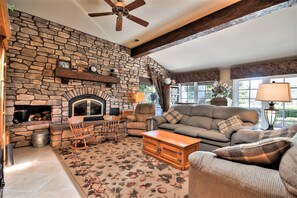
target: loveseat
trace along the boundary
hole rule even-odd
[[[189,178],[189,197],[192,198],[200,197],[207,198],[222,198],[229,197],[252,198],[280,198],[278,197],[290,198],[297,197],[297,146],[297,135],[296,133],[292,140],[292,145],[281,157],[279,165],[276,169],[265,167],[226,160],[218,157],[215,153],[199,151],[190,154],[189,159],[190,163]],[[257,141],[260,133],[249,130],[251,131],[246,131],[241,134],[244,139],[241,141]]]
[[[200,148],[199,150],[206,151],[211,151],[218,148],[232,145],[232,134],[238,130],[244,127],[254,127],[257,122],[258,122],[259,116],[257,111],[253,109],[238,107],[228,107],[209,105],[197,105],[193,106],[189,105],[172,106],[171,108],[177,111],[182,114],[182,119],[178,123],[174,124],[169,123],[164,116],[155,116],[153,120],[153,129],[159,129],[197,138],[201,139]],[[219,132],[218,122],[227,119],[237,114],[243,122],[244,126],[240,127],[229,133],[224,134]]]

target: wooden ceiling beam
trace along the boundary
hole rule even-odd
[[[135,58],[141,57],[176,45],[219,31],[226,28],[234,26],[271,13],[275,11],[283,9],[291,6],[296,3],[296,0],[242,0],[238,2],[199,19],[179,28],[154,39],[132,49],[131,52],[131,56]]]

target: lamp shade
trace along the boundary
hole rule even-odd
[[[279,102],[289,102],[292,100],[291,97],[290,84],[288,83],[278,83],[272,82],[274,83],[264,83],[259,85],[256,97],[257,102],[258,101]]]
[[[135,102],[137,103],[144,102],[146,100],[145,96],[145,92],[137,92],[135,95]]]

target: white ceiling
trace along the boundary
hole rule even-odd
[[[150,56],[170,71],[175,72],[181,72],[212,68],[228,67],[234,65],[297,55],[297,6],[281,11],[208,35],[155,53]],[[145,5],[130,12],[132,14],[149,22],[149,26],[145,28],[129,20],[124,20],[123,27],[123,31],[119,32],[115,31],[116,16],[106,16],[94,18],[89,17],[86,13],[97,12],[107,12],[111,11],[111,7],[102,0],[8,0],[9,4],[14,4],[17,10],[23,11],[33,15],[41,17],[113,42],[132,48],[148,41],[206,15],[240,0],[147,0]],[[126,0],[125,3],[128,4],[134,0]],[[139,42],[134,42],[135,39],[139,39]]]
[[[297,6],[288,9],[276,12],[272,14],[249,21],[220,31],[182,44],[180,45],[163,50],[150,55],[152,58],[171,71],[176,73],[196,70],[229,67],[235,65],[281,58],[285,57],[296,56],[297,54]]]

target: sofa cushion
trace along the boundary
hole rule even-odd
[[[200,146],[201,146],[200,148],[204,147],[202,145],[203,143],[209,145],[221,148],[222,147],[230,146],[230,142],[222,142],[214,140],[205,139],[200,137],[198,137],[201,141]],[[217,148],[212,149],[208,150],[209,151],[215,150]]]
[[[182,118],[182,114],[177,111],[173,109],[170,109],[170,110],[164,113],[163,114],[163,115],[169,123],[174,124],[175,124],[181,120]]]
[[[216,107],[217,106],[209,105],[197,105],[192,107],[191,116],[202,116],[209,117],[211,118],[213,114],[213,112]]]
[[[160,125],[157,127],[164,129],[168,129],[173,130],[179,127],[184,126],[186,125],[180,124],[176,124],[164,123]]]
[[[219,130],[219,128],[218,123],[225,120],[221,119],[213,119],[211,126],[211,129],[215,130]]]
[[[131,128],[136,129],[144,129],[145,131],[146,127],[146,123],[144,122],[127,122],[127,128],[129,129],[133,129]]]
[[[259,140],[268,139],[266,138],[281,137],[293,137],[297,132],[297,124],[293,125],[292,126],[280,129],[266,131],[260,132]]]
[[[180,121],[181,124],[183,124],[187,125],[188,123],[189,118],[190,120],[190,116],[186,115],[183,115],[182,119]]]
[[[198,137],[200,137],[205,139],[212,140],[220,142],[230,142],[230,139],[229,139],[223,134],[216,130],[207,130],[205,133],[203,130],[203,133],[201,132],[198,133]]]
[[[297,165],[297,159],[296,155],[297,151],[297,135],[295,135],[291,140],[293,141],[293,145],[283,156],[280,163],[279,170],[280,175],[285,185],[289,192],[290,192],[296,196],[297,196],[297,173],[296,169]]]
[[[171,108],[176,110],[182,114],[185,115],[191,115],[191,112],[192,106],[188,105],[179,105],[175,106],[172,106]]]
[[[190,126],[183,126],[176,128],[174,131],[174,132],[185,135],[193,137],[198,137],[199,132],[200,133],[207,132],[207,130],[206,129]]]
[[[239,115],[236,115],[231,117],[226,120],[222,121],[218,123],[219,129],[220,132],[223,133],[230,133],[230,132],[234,131],[234,127],[241,126],[243,125],[243,123],[240,119]]]
[[[187,124],[191,126],[202,127],[200,128],[209,129],[207,130],[211,129],[212,118],[199,116],[193,116],[191,117],[190,117]]]
[[[241,120],[244,122],[251,122],[255,125],[258,121],[259,116],[257,111],[253,109],[246,108],[240,107],[226,107],[218,106],[214,109],[213,114],[213,118],[217,119],[221,119],[225,120],[235,115],[239,115]]]
[[[282,155],[290,145],[292,141],[288,138],[283,138],[279,137],[277,138],[272,138],[259,141],[259,142],[247,144],[243,144],[234,146],[230,146],[217,149],[212,152],[216,153],[219,157],[226,159],[228,159],[234,161],[243,162],[251,164],[256,164],[263,165],[272,164],[279,161],[281,159]]]

